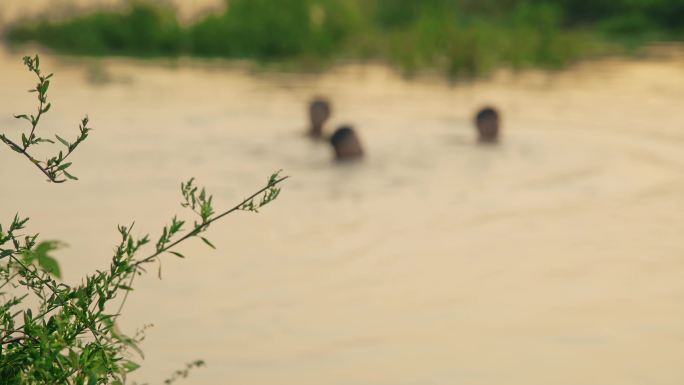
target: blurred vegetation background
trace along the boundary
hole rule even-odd
[[[288,63],[307,68],[318,67],[340,60],[376,60],[388,62],[409,74],[428,69],[443,71],[452,77],[484,75],[501,66],[520,68],[533,66],[557,68],[580,59],[600,55],[629,52],[654,41],[680,41],[684,36],[684,0],[331,0],[227,0],[225,9],[187,24],[180,23],[175,10],[170,6],[158,3],[134,2],[120,10],[107,9],[59,20],[45,18],[11,25],[4,35],[12,43],[37,42],[60,53],[91,56],[118,55],[141,57],[162,57],[189,56],[252,59],[262,63]]]

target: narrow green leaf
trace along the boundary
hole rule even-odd
[[[62,170],[63,174],[68,178],[72,180],[78,180],[78,178],[69,173],[65,170]]]
[[[203,241],[205,243],[213,249],[217,249],[216,248],[209,240],[204,237],[200,237]]]
[[[58,140],[59,141],[64,145],[67,147],[71,146],[70,145],[69,142],[62,138],[58,135],[55,135],[55,136]]]
[[[72,366],[77,367],[79,362],[79,357],[77,353],[71,350],[69,352],[69,358],[71,362]]]
[[[45,255],[38,255],[38,263],[45,271],[54,276],[61,279],[61,271],[57,260],[49,256]]]
[[[70,162],[66,162],[68,163],[61,164],[57,169],[57,171],[62,171],[66,169],[71,166],[72,163]]]
[[[178,252],[172,251],[167,251],[170,253],[177,256],[177,257],[182,258],[184,259],[185,257],[184,255]]]
[[[96,385],[98,379],[96,374],[92,372],[91,372],[89,373],[88,374],[88,385]]]
[[[46,80],[39,88],[39,93],[42,95],[46,93],[49,87],[50,83],[50,81]]]
[[[128,361],[124,362],[123,366],[129,373],[139,368],[140,366],[140,365],[132,361]]]

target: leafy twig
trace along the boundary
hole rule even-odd
[[[52,140],[40,137],[36,133],[41,117],[50,110],[52,104],[48,101],[47,94],[53,74],[43,75],[40,66],[40,60],[37,55],[33,57],[27,56],[23,58],[24,63],[28,70],[35,74],[38,79],[38,84],[28,92],[37,93],[38,105],[36,115],[28,114],[15,115],[16,119],[25,120],[29,123],[29,134],[22,133],[20,144],[12,140],[4,134],[0,134],[0,140],[6,144],[12,150],[23,155],[43,173],[52,183],[62,183],[70,179],[74,180],[78,179],[66,170],[73,164],[65,161],[87,137],[92,128],[88,127],[89,120],[87,116],[82,119],[79,126],[79,134],[73,143],[71,143],[57,135],[54,136],[60,143],[66,147],[66,154],[61,150],[55,155],[42,162],[28,152],[30,147],[42,143],[56,143]]]

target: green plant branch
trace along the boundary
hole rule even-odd
[[[40,162],[29,154],[26,149],[21,147],[8,138],[4,134],[0,134],[0,139],[6,144],[13,150],[27,157],[31,163],[33,163],[37,168],[41,170],[41,172],[47,176],[51,182],[58,183],[62,183],[66,181],[66,179],[62,180],[58,180],[51,176],[47,169],[41,166]]]
[[[211,224],[236,211],[241,210],[247,203],[252,201],[255,198],[273,188],[288,179],[289,179],[289,175],[284,177],[276,178],[271,178],[268,184],[238,204],[220,214],[210,218],[194,228],[193,230],[181,238],[166,246],[147,257],[134,263],[133,266],[137,268],[142,265],[151,262],[164,253],[168,252],[173,248],[179,244],[190,238],[198,236],[202,232]],[[126,291],[123,299],[117,311],[114,316],[118,316],[122,310],[128,297],[129,291]],[[133,273],[128,285],[131,286],[135,276]],[[201,215],[198,211],[193,210],[196,214]]]
[[[71,143],[55,134],[56,139],[68,149],[66,155],[61,151],[56,155],[49,158],[45,161],[40,161],[30,154],[28,150],[31,146],[43,143],[56,143],[52,140],[36,136],[36,130],[42,116],[50,110],[51,106],[47,98],[47,93],[53,73],[46,76],[42,75],[39,56],[32,57],[28,56],[23,58],[24,63],[28,70],[35,74],[38,79],[38,84],[28,92],[37,93],[38,105],[38,111],[35,115],[15,115],[15,118],[28,121],[30,126],[29,135],[22,134],[21,145],[10,139],[4,134],[0,134],[0,139],[12,150],[23,155],[43,173],[52,183],[63,183],[70,179],[78,179],[67,171],[71,163],[64,162],[86,138],[92,129],[87,126],[89,120],[87,116],[81,120],[78,135],[75,142]]]
[[[200,227],[196,227],[192,231],[176,241],[151,255],[135,263],[136,266],[149,262],[161,254],[168,251],[182,242],[203,232],[209,225],[234,212],[242,209],[246,203],[251,201],[258,196],[289,178],[289,176],[285,176],[274,181],[242,201],[241,203],[222,213],[202,223]]]
[[[175,371],[170,378],[166,379],[164,382],[165,385],[170,385],[179,380],[179,379],[183,379],[187,378],[191,370],[195,368],[199,368],[205,365],[205,362],[202,360],[199,360],[186,364],[185,368],[180,370]]]

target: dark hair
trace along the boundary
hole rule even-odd
[[[476,116],[476,121],[480,121],[485,119],[494,118],[498,118],[498,112],[492,107],[485,107],[478,112]]]
[[[354,135],[354,129],[350,126],[341,126],[336,130],[330,138],[330,141],[333,146],[336,146],[340,143],[349,137]]]
[[[330,102],[323,98],[319,97],[312,100],[309,107],[311,112],[312,111],[319,108],[320,108],[324,110],[329,114],[331,110]]]

